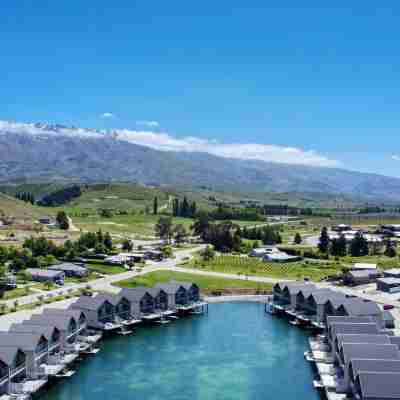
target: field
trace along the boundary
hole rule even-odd
[[[320,281],[324,278],[330,275],[335,275],[341,272],[341,265],[336,263],[316,262],[305,261],[292,263],[266,263],[256,258],[224,255],[215,257],[212,261],[206,262],[198,260],[192,260],[187,263],[179,266],[190,268],[196,268],[202,270],[216,272],[228,273],[240,275],[249,275],[262,276],[280,279],[301,279],[308,278],[314,281]]]
[[[227,289],[248,289],[271,290],[272,286],[271,284],[239,280],[210,277],[187,273],[182,273],[166,271],[158,271],[156,272],[152,272],[137,278],[117,282],[113,285],[124,288],[132,288],[138,286],[152,287],[158,283],[164,283],[172,280],[189,281],[197,283],[204,293],[205,292],[215,291]]]
[[[124,267],[116,265],[107,265],[100,261],[99,262],[91,261],[86,264],[86,265],[91,271],[102,274],[106,275],[110,275],[122,273],[127,271]]]

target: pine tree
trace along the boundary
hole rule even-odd
[[[365,256],[369,254],[369,250],[367,241],[360,232],[357,232],[354,238],[351,242],[350,248],[350,252],[353,257],[356,257]]]
[[[389,240],[386,245],[386,247],[384,253],[385,256],[390,257],[392,258],[396,256],[396,250],[393,245]]]
[[[181,205],[180,216],[185,218],[189,216],[189,212],[190,208],[187,198],[186,199],[186,195],[183,200]]]
[[[329,239],[328,232],[326,227],[323,227],[321,231],[321,235],[320,235],[318,247],[320,251],[321,252],[325,254],[328,253],[329,247]]]
[[[154,196],[153,207],[153,214],[156,215],[158,214],[158,200],[157,195],[155,198]]]
[[[104,245],[108,250],[112,250],[113,246],[113,244],[111,236],[109,233],[110,232],[106,232],[104,236]]]
[[[297,232],[295,235],[294,239],[294,243],[298,245],[300,245],[302,241],[302,239],[300,233]]]

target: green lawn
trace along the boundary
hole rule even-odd
[[[95,272],[102,274],[110,275],[111,274],[117,274],[122,273],[127,271],[124,267],[116,265],[107,265],[101,262],[90,262],[86,264],[87,268]]]
[[[103,218],[97,215],[85,217],[73,217],[73,222],[76,227],[85,231],[90,231],[94,232],[100,229],[103,231],[107,231],[114,234],[127,235],[132,234],[153,236],[155,235],[154,228],[160,216],[150,215],[136,214],[134,215],[116,215],[110,218]],[[188,231],[193,223],[193,219],[183,218],[173,218],[173,224],[183,224]]]
[[[239,288],[243,289],[250,288],[265,290],[271,290],[272,286],[271,284],[240,280],[201,276],[195,274],[165,271],[158,271],[156,272],[152,272],[139,277],[121,281],[114,283],[114,285],[124,288],[133,288],[137,286],[141,286],[152,287],[158,283],[164,283],[174,279],[175,280],[188,281],[194,282],[205,292]]]
[[[16,299],[23,296],[29,295],[33,293],[33,291],[28,288],[17,288],[5,292],[1,300],[9,300]]]
[[[245,275],[250,275],[263,276],[281,279],[299,279],[308,278],[314,281],[319,281],[329,275],[335,275],[341,271],[341,265],[334,263],[326,264],[326,262],[310,262],[306,261],[291,263],[266,263],[256,258],[223,255],[215,257],[211,262],[205,262],[198,260],[192,260],[185,264],[180,265],[184,267],[216,272],[231,273]]]

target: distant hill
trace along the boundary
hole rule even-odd
[[[341,196],[349,196],[370,200],[385,200],[396,201],[400,200],[400,179],[333,168],[324,168],[223,158],[204,153],[164,152],[130,143],[94,130],[61,127],[57,125],[35,125],[35,133],[1,130],[0,135],[0,184],[18,180],[28,182],[88,183],[120,181],[142,183],[150,185],[189,186],[195,188],[205,187],[217,190],[251,192],[291,192],[322,193]]]

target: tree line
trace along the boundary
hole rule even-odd
[[[33,193],[29,192],[17,192],[14,197],[22,201],[29,203],[33,205],[35,204],[35,197]]]

